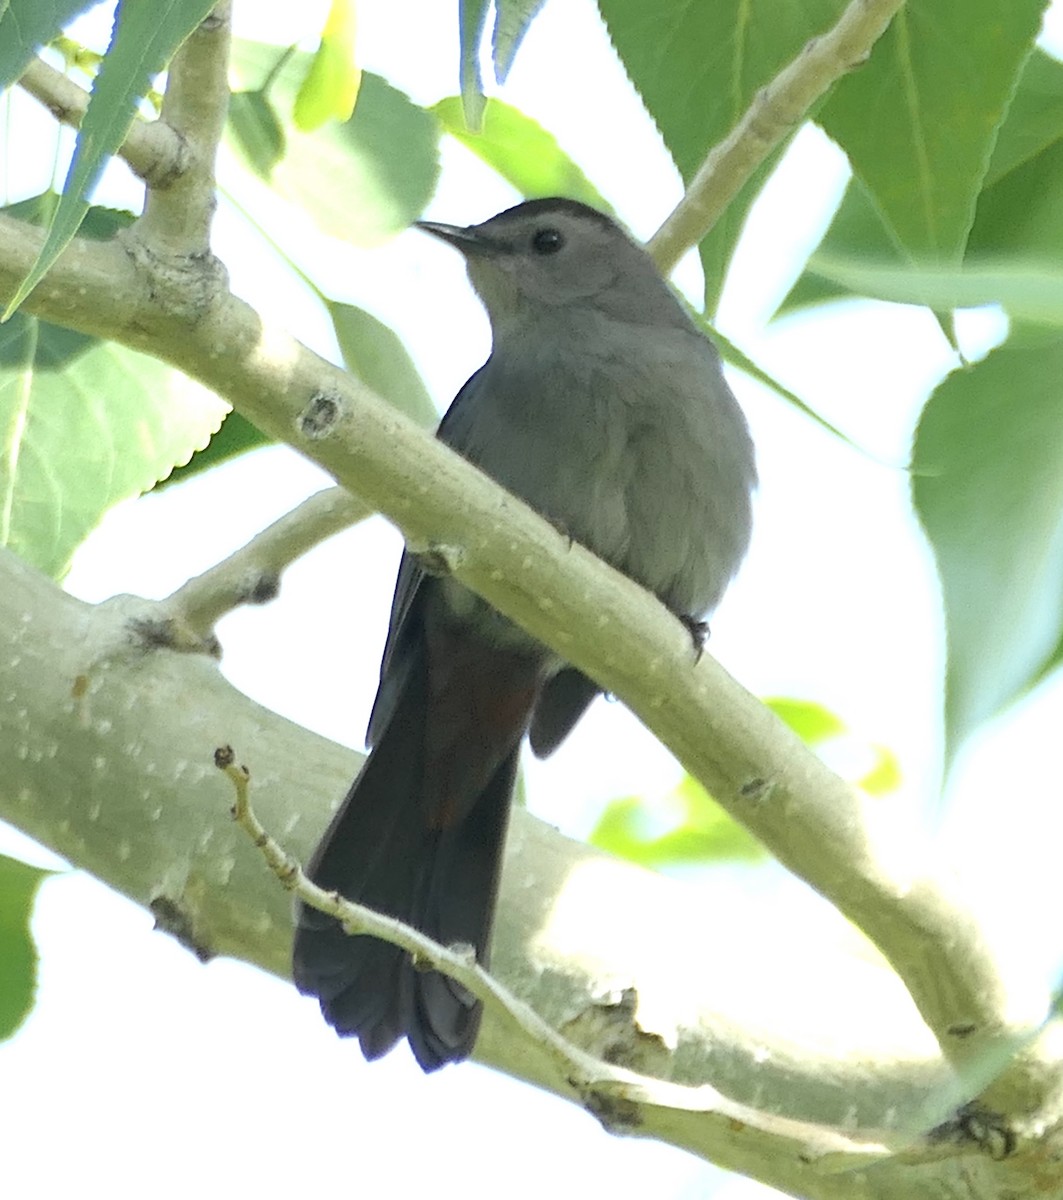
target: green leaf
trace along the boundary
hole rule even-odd
[[[348,371],[383,398],[425,427],[433,428],[438,420],[438,413],[415,365],[402,341],[391,328],[364,310],[323,297]],[[263,445],[271,444],[272,440],[236,411],[228,414],[205,448],[196,452],[184,466],[178,467],[155,490],[172,485]]]
[[[734,253],[751,208],[789,146],[790,138],[782,146],[772,153],[733,199],[707,236],[699,243],[698,252],[704,273],[705,285],[704,296],[706,313],[711,316],[717,309]]]
[[[118,7],[111,43],[96,77],[85,116],[79,129],[75,149],[59,203],[55,211],[42,249],[6,309],[5,318],[15,311],[74,236],[89,205],[89,194],[106,162],[123,142],[141,99],[145,96],[155,75],[160,72],[184,40],[213,8],[215,0],[169,0],[164,5],[147,0],[127,0]]]
[[[29,926],[37,892],[42,881],[52,873],[0,854],[0,964],[4,964],[0,972],[0,1042],[12,1036],[32,1009],[35,993],[38,956]]]
[[[144,491],[206,443],[228,408],[222,401],[165,364],[137,352],[17,313],[0,331],[0,542],[54,577],[62,577],[77,546],[113,504]],[[131,219],[129,214],[94,208],[87,213],[83,229],[86,236],[108,236]],[[3,210],[26,221],[40,215],[54,198],[45,195]]]
[[[20,76],[32,57],[41,47],[49,42],[75,17],[95,4],[99,0],[10,0],[6,3],[0,3],[0,91],[9,86]]]
[[[552,134],[516,108],[495,99],[486,101],[480,132],[471,132],[466,126],[460,97],[449,97],[438,102],[431,110],[439,120],[443,130],[467,147],[527,198],[562,196],[581,201],[602,211],[611,212],[609,205],[582,171],[560,147]]]
[[[309,135],[285,121],[309,66],[310,56],[299,52],[278,53],[277,47],[237,40],[234,44],[232,69],[245,90],[234,95],[226,141],[250,171],[235,171],[222,159],[224,185],[251,216],[267,226],[277,224],[275,213],[279,197],[288,223],[297,225],[307,214],[323,232],[361,246],[376,246],[404,229],[419,216],[432,193],[438,174],[438,125],[434,118],[376,75],[364,72],[354,115],[345,124],[331,122]]]
[[[767,859],[767,853],[755,839],[714,801],[695,779],[687,775],[658,805],[648,806],[641,798],[627,797],[612,802],[607,806],[589,839],[592,844],[608,852],[649,867],[694,863],[729,862],[755,862]],[[656,836],[652,830],[665,814],[671,827]]]
[[[846,726],[837,715],[816,702],[791,698],[768,698],[764,703],[808,745],[815,746],[846,733]]]
[[[905,260],[859,180],[852,178],[829,226],[814,253],[814,257],[852,262],[858,261],[869,266],[904,266]],[[780,304],[774,315],[779,317],[804,307],[852,297],[853,293],[837,281],[816,273],[807,266]]]
[[[246,162],[257,175],[268,181],[274,170],[285,154],[287,143],[282,122],[267,94],[261,91],[239,91],[231,94],[228,115],[228,135]]]
[[[870,457],[867,452],[840,430],[824,418],[796,394],[787,388],[751,359],[739,348],[722,334],[700,314],[688,307],[691,318],[706,334],[719,351],[724,361],[742,371],[750,377],[773,390],[781,397],[825,430],[865,456]]]
[[[535,17],[542,8],[544,0],[495,0],[496,14],[493,37],[493,57],[496,81],[501,84],[505,82],[523,38]]]
[[[1024,257],[1058,257],[1063,241],[1060,214],[1063,210],[1063,181],[1060,161],[1063,142],[1063,65],[1038,50],[1028,59],[995,145],[968,240],[967,262],[1019,253]],[[859,180],[853,179],[816,253],[830,259],[861,259],[874,266],[904,266],[907,260]],[[805,271],[780,306],[776,316],[803,306],[850,296],[842,285]]]
[[[403,342],[391,328],[365,310],[321,296],[334,327],[346,369],[384,399],[426,428],[433,428],[438,421],[438,414],[420,375]],[[185,466],[176,468],[156,489],[167,487],[273,440],[236,411],[230,412],[205,449],[198,451]]]
[[[947,637],[946,716],[947,749],[950,756],[971,733],[1038,678],[1063,637],[1063,337],[1055,334],[999,347],[979,363],[950,375],[934,392],[919,423],[914,448],[913,500],[935,554],[943,593]]]
[[[825,131],[841,145],[895,239],[910,258],[958,261],[962,255],[994,143],[1025,61],[1033,46],[1047,0],[1011,0],[1004,10],[998,0],[910,0],[899,11],[864,66],[840,80],[818,118]]]
[[[479,60],[488,7],[488,0],[459,0],[459,83],[465,121],[469,131],[478,131],[481,125],[485,100]]]
[[[788,698],[772,698],[764,701],[808,746],[829,748],[830,743],[851,737],[849,729],[838,716],[821,705],[811,701]],[[862,776],[853,780],[856,786],[871,795],[881,796],[897,790],[902,781],[900,765],[894,753],[888,748],[875,743],[860,747],[871,757],[871,765]]]
[[[354,47],[355,31],[355,12],[353,0],[333,0],[321,40],[295,98],[293,115],[296,126],[304,132],[311,132],[330,120],[348,121],[353,113],[361,81],[361,71],[356,64]]]
[[[871,768],[857,781],[857,785],[869,795],[880,796],[896,791],[903,781],[899,762],[895,754],[886,747],[876,744],[871,747],[875,760]]]
[[[1036,158],[1041,152],[1058,143],[1063,135],[1063,63],[1036,48],[1027,61],[993,151],[985,181],[987,189],[1013,171]]]
[[[186,463],[175,467],[172,472],[152,489],[156,492],[185,481],[192,476],[212,468],[261,446],[273,444],[273,440],[265,434],[238,412],[230,411],[224,418],[219,429],[213,434],[205,447],[197,450]]]
[[[439,415],[415,365],[402,341],[391,328],[367,312],[352,305],[325,300],[348,371],[383,398],[424,427],[432,429],[438,421]]]
[[[599,0],[599,8],[615,47],[685,180],[689,182],[710,148],[724,138],[751,103],[753,96],[798,54],[809,38],[828,29],[846,5],[844,0],[717,0],[710,3],[692,3],[688,0]],[[780,156],[778,150],[743,189],[699,249],[706,277],[705,308],[710,316],[716,308],[733,251],[751,205]]]
[[[669,793],[653,803],[638,797],[625,797],[608,803],[589,839],[601,849],[649,867],[712,862],[755,862],[767,858],[767,853],[746,829],[732,818],[694,778],[687,776]],[[833,743],[850,738],[850,732],[838,716],[816,702],[790,698],[772,698],[764,702],[811,747],[829,751]],[[855,783],[870,794],[881,795],[896,789],[900,782],[900,767],[894,755],[885,747],[875,745],[860,747],[870,752],[871,766]]]
[[[900,765],[895,755],[889,748],[876,743],[863,743],[854,737],[843,721],[833,712],[814,702],[789,698],[773,698],[765,700],[765,705],[773,711],[810,747],[823,749],[828,759],[834,743],[846,742],[851,750],[854,742],[863,755],[870,758],[870,765],[862,774],[851,781],[869,795],[881,796],[897,790],[903,780]]]
[[[19,313],[0,329],[0,542],[54,577],[63,576],[75,549],[112,505],[147,490],[203,445],[220,423],[226,407],[222,402],[166,365],[118,345],[87,337]]]
[[[1040,52],[1031,57],[998,141],[968,244],[968,261],[998,260],[1006,255],[1037,261],[1039,265],[1063,266],[1063,65]]]
[[[1041,267],[1037,264],[1015,262],[999,267],[984,267],[928,269],[872,266],[858,261],[838,259],[817,254],[809,261],[809,272],[859,294],[893,302],[928,306],[938,311],[1000,303],[1012,317],[1028,323],[1063,328],[1063,267]]]

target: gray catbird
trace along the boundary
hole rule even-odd
[[[437,436],[598,555],[650,590],[691,627],[718,602],[747,548],[755,467],[747,425],[722,375],[717,352],[695,327],[646,254],[610,218],[571,200],[528,201],[469,228],[422,222],[419,227],[459,249],[490,319],[494,343],[490,357],[461,390],[440,424]],[[407,551],[401,560],[368,740],[372,751],[307,866],[316,883],[416,926],[440,942],[469,944],[486,964],[503,845],[520,744],[526,732],[537,754],[548,754],[565,738],[600,688],[452,579],[429,575]],[[366,1059],[375,1059],[405,1036],[423,1070],[469,1055],[479,1027],[480,1007],[463,988],[438,973],[418,970],[404,952],[374,938],[346,936],[334,920],[300,906],[294,952],[294,977],[300,991],[318,996],[323,1014],[340,1035],[357,1035]]]

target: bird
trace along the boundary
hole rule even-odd
[[[715,608],[748,549],[756,468],[748,424],[724,377],[718,353],[661,276],[649,254],[609,216],[572,199],[550,198],[524,201],[480,223],[463,227],[422,220],[417,227],[459,251],[491,325],[491,354],[460,390],[438,427],[437,437],[584,546],[654,594],[694,631]],[[507,825],[521,745],[526,735],[535,754],[544,757],[564,741],[601,688],[449,575],[440,575],[407,549],[401,557],[363,765],[307,865],[307,875],[320,886],[408,923],[442,944],[470,947],[486,967]],[[342,1036],[356,1036],[366,1060],[380,1058],[404,1038],[425,1072],[469,1057],[479,1029],[482,1007],[464,987],[439,972],[419,968],[407,953],[373,936],[347,936],[335,919],[298,903],[292,973],[299,991],[317,998],[324,1018]]]

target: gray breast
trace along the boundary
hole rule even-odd
[[[746,550],[750,529],[750,491],[755,481],[752,448],[745,420],[721,374],[715,350],[691,329],[634,329],[637,346],[595,330],[578,331],[579,353],[538,337],[527,340],[516,352],[494,353],[460,412],[448,419],[448,439],[456,448],[576,539],[650,589],[676,612],[698,616],[716,605]]]

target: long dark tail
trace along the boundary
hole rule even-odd
[[[443,944],[466,943],[475,948],[479,962],[486,963],[507,821],[522,729],[517,729],[486,782],[452,824],[433,820],[424,798],[435,764],[426,763],[426,732],[432,707],[425,656],[418,654],[404,678],[393,712],[307,868],[311,878],[323,887],[409,923]],[[416,970],[408,954],[371,936],[347,936],[335,920],[300,905],[293,957],[293,973],[299,991],[318,996],[324,1017],[340,1034],[357,1036],[366,1059],[379,1058],[405,1036],[420,1066],[427,1071],[469,1055],[480,1024],[480,1006],[464,988],[438,973]]]

